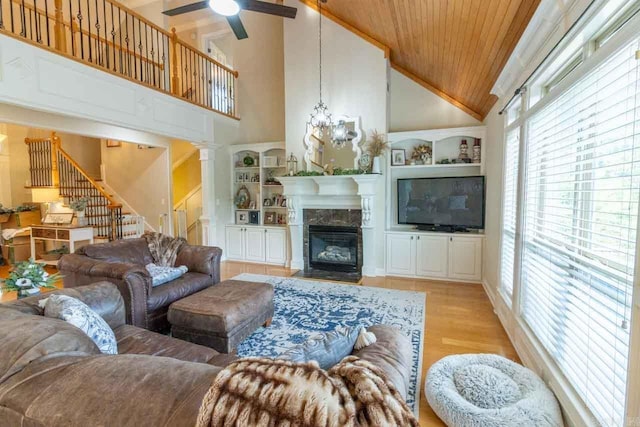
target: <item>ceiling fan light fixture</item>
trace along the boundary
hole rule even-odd
[[[240,10],[238,3],[234,0],[209,0],[209,6],[214,12],[224,16],[233,16],[238,14]]]

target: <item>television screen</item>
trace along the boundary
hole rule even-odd
[[[484,229],[484,176],[464,177],[398,179],[397,184],[398,212],[398,223],[422,226],[438,226],[459,228]]]

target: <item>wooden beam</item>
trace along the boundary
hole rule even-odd
[[[399,72],[416,83],[440,97],[480,121],[484,119],[483,115],[475,111],[436,87],[423,80],[419,77],[395,63],[391,58],[391,49],[383,43],[379,41],[352,25],[346,22],[329,11],[323,8],[321,14],[364,40],[383,50],[385,58],[389,59],[391,68]],[[318,12],[318,8],[316,2],[312,0],[298,0],[303,4]]]
[[[465,112],[480,121],[484,121],[484,116],[463,104],[427,82],[426,82],[414,74],[391,61],[391,68],[392,68],[424,88],[432,92]]]

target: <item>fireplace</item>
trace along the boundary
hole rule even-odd
[[[303,242],[304,270],[296,274],[305,277],[353,282],[357,283],[361,279],[363,260],[362,227],[362,211],[358,209],[303,209],[303,216],[304,221],[303,230]]]
[[[358,227],[337,226],[309,225],[309,266],[313,269],[317,269],[331,271],[358,272]]]

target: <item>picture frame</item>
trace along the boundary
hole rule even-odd
[[[263,201],[263,206],[266,207],[271,207],[272,205],[272,199],[268,198],[265,198]]]
[[[256,201],[251,201],[249,205],[249,209],[254,210],[256,209]]]
[[[276,224],[276,213],[274,212],[266,212],[265,214],[265,218],[264,223],[267,224],[272,224],[270,225]]]
[[[269,168],[273,168],[278,167],[278,157],[276,156],[264,156],[263,159],[263,167]]]
[[[249,212],[245,211],[236,211],[236,224],[242,225],[247,224],[249,224]]]
[[[259,225],[259,211],[253,211],[249,212],[249,224],[255,225]]]
[[[47,213],[44,218],[42,222],[44,224],[71,225],[74,215],[72,211],[68,213]]]
[[[392,149],[391,152],[391,165],[394,166],[404,166],[406,163],[406,153],[405,149]]]

